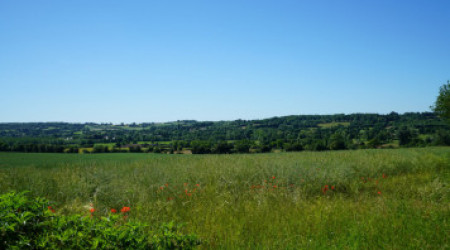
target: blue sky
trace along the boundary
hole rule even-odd
[[[307,114],[415,112],[428,111],[435,100],[440,86],[450,79],[450,1],[334,1],[194,1],[41,1],[0,1],[0,118],[0,122],[62,121],[73,122],[158,122],[188,119],[211,120],[258,119],[284,115]]]

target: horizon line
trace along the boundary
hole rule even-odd
[[[240,118],[228,120],[206,120],[186,119],[182,119],[169,121],[157,122],[153,121],[141,122],[116,122],[118,123],[107,121],[109,122],[101,122],[87,121],[81,122],[59,121],[28,121],[22,122],[16,121],[0,122],[0,124],[4,124],[27,123],[56,123],[79,124],[87,124],[91,123],[100,125],[105,124],[111,125],[115,125],[146,124],[148,123],[153,124],[160,124],[178,122],[182,121],[205,122],[228,122],[241,120],[244,121],[253,121],[271,119],[276,118],[280,118],[294,116],[323,116],[346,115],[355,115],[359,114],[366,115],[389,115],[393,113],[400,115],[415,113],[423,114],[424,113],[430,113],[434,114],[436,112],[428,111],[412,111],[400,113],[395,111],[392,111],[388,113],[364,113],[360,112],[350,113],[345,113],[323,114],[297,114],[277,116],[267,117],[265,118],[247,119]]]

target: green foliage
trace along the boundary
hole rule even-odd
[[[155,124],[151,123],[120,125],[87,123],[83,124],[57,123],[0,123],[0,151],[33,152],[58,152],[75,153],[86,149],[95,153],[116,152],[140,152],[135,143],[140,142],[147,152],[153,152],[153,147],[160,147],[156,151],[161,153],[180,151],[191,149],[194,154],[259,152],[282,151],[298,151],[300,145],[307,150],[354,149],[363,148],[366,143],[368,147],[378,147],[397,146],[398,135],[401,128],[407,126],[409,130],[420,138],[429,137],[425,141],[412,138],[405,144],[400,145],[405,147],[442,144],[442,140],[434,135],[440,130],[450,130],[450,125],[436,115],[441,114],[436,108],[436,113],[427,112],[398,114],[392,111],[389,115],[373,114],[365,114],[305,115],[278,117],[260,120],[244,120],[211,122],[181,121]],[[344,143],[339,138],[335,138],[335,134],[342,134]],[[449,87],[444,87],[441,92],[445,93]],[[379,138],[371,142],[375,137]],[[297,145],[293,147],[294,141]]]
[[[330,143],[329,148],[332,150],[342,150],[347,148],[346,145],[345,139],[343,135],[339,133],[334,133],[330,138]]]
[[[435,135],[435,139],[434,141],[435,145],[446,145],[450,146],[450,131],[448,130],[438,130]]]
[[[5,249],[9,247],[14,248],[14,247],[23,248],[37,245],[37,240],[36,238],[45,233],[50,229],[49,222],[52,217],[51,212],[47,210],[48,202],[44,199],[38,198],[34,200],[29,200],[23,192],[18,194],[11,192],[0,196],[0,248]]]
[[[211,153],[211,143],[204,141],[195,141],[191,142],[191,150],[193,154],[206,154]]]
[[[439,116],[446,119],[450,119],[450,81],[447,81],[447,83],[440,87],[439,94],[436,100],[435,104],[432,108]]]
[[[211,151],[216,154],[224,154],[231,153],[232,151],[233,145],[225,141],[220,141],[216,144],[215,144]]]
[[[234,151],[238,153],[249,153],[250,148],[251,146],[251,142],[248,140],[239,140],[241,141],[237,141],[234,145]]]
[[[376,148],[380,146],[382,144],[379,136],[377,136],[369,141],[368,142],[367,144],[368,148]]]
[[[318,140],[316,141],[310,145],[310,150],[315,151],[322,151],[327,150],[327,149],[325,141],[322,140]]]
[[[108,146],[102,145],[96,145],[93,147],[93,151],[91,152],[96,153],[108,153],[109,151],[109,150]]]
[[[410,130],[405,127],[403,127],[398,133],[399,145],[407,145],[411,143],[413,135],[412,134]]]
[[[301,143],[297,142],[292,142],[294,143],[287,143],[283,144],[283,148],[288,152],[298,151],[302,151],[303,149],[303,145],[302,147]]]
[[[141,146],[137,145],[134,145],[129,147],[129,152],[139,153],[143,152]]]
[[[201,243],[195,235],[185,235],[180,232],[180,228],[173,223],[163,224],[160,229],[152,234],[147,231],[148,225],[137,222],[128,222],[126,216],[111,214],[107,217],[87,216],[74,215],[70,216],[55,215],[54,210],[46,199],[39,198],[29,199],[24,192],[20,193],[9,192],[0,196],[0,249],[28,248],[35,249],[86,249],[90,248],[107,249],[176,249],[181,248],[190,249]]]

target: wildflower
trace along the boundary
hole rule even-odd
[[[130,207],[123,207],[121,210],[122,213],[125,213],[130,211]]]
[[[275,179],[277,177],[273,176],[272,175],[272,179]]]
[[[164,188],[164,186],[162,186],[158,189],[163,190]]]
[[[331,189],[334,190],[335,188],[335,186],[331,186]]]
[[[376,192],[379,194],[377,195],[381,195],[381,191]]]
[[[201,186],[199,185],[201,184],[196,184],[197,187]]]
[[[117,213],[117,210],[113,208],[112,210],[111,208],[111,213]]]
[[[326,185],[324,186],[326,187],[322,188],[322,191],[325,195],[328,189],[328,185]]]
[[[55,213],[55,210],[50,206],[48,206],[48,210],[52,212],[53,213]]]
[[[277,185],[273,185],[273,188],[277,188]]]
[[[94,213],[95,211],[94,207],[93,209],[92,207],[90,210],[91,213]]]
[[[168,183],[166,183],[165,186],[168,187]]]
[[[382,177],[383,178],[387,178],[387,174],[386,176],[383,172]]]

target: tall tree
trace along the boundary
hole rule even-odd
[[[447,83],[440,87],[439,95],[438,96],[434,106],[432,107],[433,111],[443,118],[448,119],[450,120],[450,81],[447,81]]]

